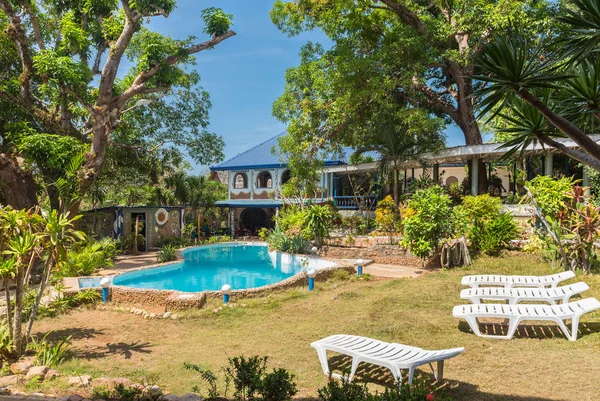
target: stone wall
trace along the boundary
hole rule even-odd
[[[371,246],[362,248],[356,247],[347,247],[329,246],[325,247],[321,250],[320,255],[327,258],[350,259],[369,259],[374,261],[374,263],[399,265],[402,266],[421,267],[422,263],[420,259],[410,254],[411,253],[396,245],[373,245]]]

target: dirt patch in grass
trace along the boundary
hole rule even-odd
[[[523,401],[546,400],[597,400],[600,371],[600,312],[584,315],[580,328],[580,339],[575,343],[567,341],[554,324],[536,324],[521,327],[516,338],[510,341],[483,339],[473,335],[465,324],[452,317],[452,307],[460,303],[460,277],[466,274],[490,273],[505,274],[552,274],[549,266],[532,255],[513,254],[500,258],[479,258],[472,268],[430,273],[419,278],[390,280],[355,280],[318,285],[316,291],[310,293],[304,289],[295,289],[245,301],[247,306],[224,310],[217,314],[211,311],[220,304],[213,298],[203,310],[187,312],[187,318],[180,320],[145,320],[131,313],[93,310],[75,311],[69,315],[39,321],[34,328],[41,334],[54,329],[53,337],[73,336],[73,357],[58,368],[66,374],[90,374],[94,377],[125,377],[140,381],[152,379],[173,393],[187,393],[197,384],[203,385],[193,373],[182,368],[185,361],[198,364],[217,371],[227,363],[227,358],[238,355],[268,355],[272,367],[284,367],[296,375],[301,397],[316,397],[316,389],[327,383],[315,353],[309,344],[313,341],[337,333],[360,335],[432,349],[465,346],[465,354],[446,362],[444,386],[455,400],[508,400]],[[391,375],[384,370],[363,365],[357,378],[378,384],[391,384]],[[582,295],[600,298],[600,276],[580,276],[570,282],[584,280],[592,289]],[[348,362],[343,357],[332,361],[343,368]],[[428,375],[428,367],[423,367],[422,373]]]

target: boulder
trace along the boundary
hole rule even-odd
[[[71,386],[86,387],[90,385],[91,381],[91,376],[87,375],[84,375],[80,376],[72,376],[68,378],[68,385]]]
[[[162,317],[165,319],[168,319],[172,314],[172,312],[168,311],[164,313]]]
[[[46,380],[52,380],[55,378],[60,376],[61,375],[59,371],[54,369],[49,369],[46,373],[46,374],[44,378]]]
[[[44,380],[46,374],[49,369],[47,366],[35,366],[30,368],[25,376],[25,381],[28,381],[33,379],[36,378],[40,380]]]
[[[9,395],[11,394],[11,390],[10,386],[3,386],[1,387],[0,388],[0,395]]]
[[[16,375],[8,375],[10,376],[6,376],[0,377],[0,387],[4,387],[12,385],[16,385],[18,382],[18,376]]]
[[[159,397],[163,395],[163,393],[159,386],[155,385],[151,385],[151,386],[146,387],[143,392],[147,396],[153,399]]]
[[[65,400],[68,401],[82,401],[84,398],[82,396],[75,394],[70,396]]]
[[[202,401],[202,397],[200,395],[193,393],[187,393],[189,394],[185,394],[179,397],[179,401]]]
[[[21,360],[10,365],[9,369],[11,373],[18,374],[26,374],[29,369],[33,366],[33,362],[26,360]]]

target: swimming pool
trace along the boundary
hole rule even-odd
[[[139,270],[118,275],[113,278],[113,285],[146,289],[175,290],[185,292],[194,292],[218,290],[225,284],[230,284],[233,290],[254,288],[276,283],[286,279],[308,268],[316,269],[335,266],[335,263],[320,259],[312,258],[307,258],[304,267],[302,262],[303,258],[279,252],[270,252],[267,246],[262,244],[239,244],[228,243],[188,248],[182,252],[183,261],[167,265]]]

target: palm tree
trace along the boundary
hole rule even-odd
[[[600,115],[600,62],[598,56],[600,52],[600,0],[573,0],[576,10],[565,10],[559,21],[568,25],[570,29],[566,38],[561,38],[551,41],[539,40],[535,46],[516,32],[505,35],[495,35],[490,43],[486,45],[476,64],[483,70],[475,78],[483,83],[475,93],[479,100],[481,115],[490,114],[490,119],[498,115],[507,121],[516,134],[510,145],[522,149],[530,143],[537,141],[556,149],[600,172],[600,145],[588,136],[595,131]],[[557,136],[565,136],[573,140],[581,149],[568,148],[553,138]],[[550,123],[552,127],[543,126],[540,116]],[[563,48],[563,52],[549,51],[555,48]]]

